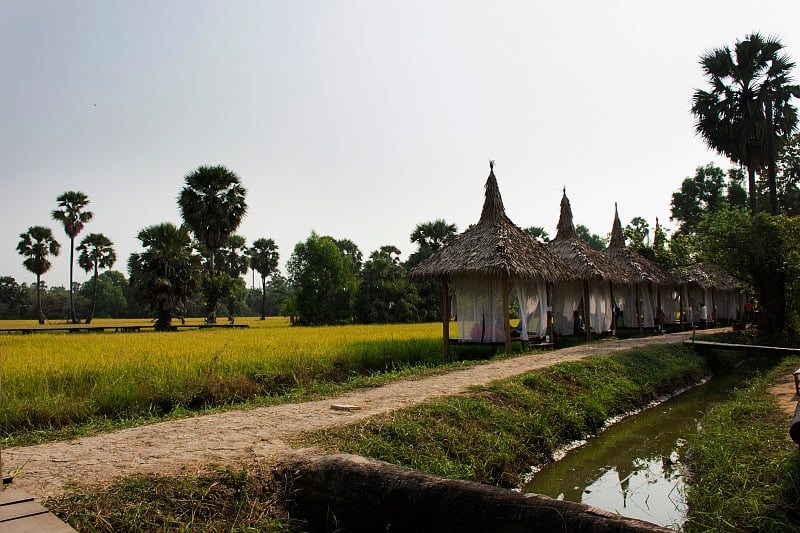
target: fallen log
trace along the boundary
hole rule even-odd
[[[470,481],[447,479],[383,462],[352,455],[333,455],[324,457],[300,458],[284,465],[283,477],[287,480],[286,504],[291,516],[305,522],[303,527],[312,532],[346,532],[350,533],[384,531],[399,532],[485,532],[510,533],[535,531],[540,532],[647,533],[672,531],[649,523],[624,517],[579,503],[554,500],[545,496],[523,493]]]

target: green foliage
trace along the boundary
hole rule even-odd
[[[379,250],[372,253],[362,270],[355,302],[355,316],[357,321],[363,323],[384,323],[413,322],[417,320],[420,300],[418,296],[416,287],[407,280],[405,269],[387,251]]]
[[[680,190],[672,194],[671,207],[671,220],[677,221],[680,225],[678,231],[681,235],[691,235],[696,232],[701,221],[707,214],[715,212],[724,206],[746,206],[746,194],[740,183],[742,175],[740,170],[731,168],[728,173],[728,182],[722,169],[710,162],[705,167],[698,166],[693,177],[683,179]]]
[[[108,271],[100,274],[92,280],[83,284],[77,294],[78,298],[87,301],[93,301],[93,316],[99,318],[116,318],[125,316],[128,312],[128,304],[125,293],[127,286],[127,281],[121,273],[116,271]]]
[[[650,234],[649,223],[642,217],[637,217],[632,218],[628,225],[624,228],[623,233],[629,247],[638,250],[649,246]]]
[[[591,232],[588,227],[582,224],[575,225],[575,231],[579,239],[588,244],[592,248],[601,252],[608,244],[608,239],[592,233]]]
[[[550,241],[549,235],[544,229],[543,227],[537,226],[530,226],[522,230],[533,238],[541,242],[546,243]]]
[[[169,222],[148,227],[140,231],[137,237],[145,248],[144,252],[131,254],[128,265],[131,284],[135,286],[138,300],[157,312],[158,318],[156,325],[156,330],[169,330],[172,315],[181,313],[189,298],[198,286],[200,275],[200,258],[194,253],[188,226],[184,225],[177,227]]]
[[[304,325],[341,324],[352,321],[354,300],[358,285],[350,258],[342,252],[334,238],[326,236],[319,236],[313,232],[305,242],[297,244],[287,266],[290,284],[293,291],[296,310],[296,323]]]
[[[21,239],[17,246],[18,253],[27,259],[22,262],[25,268],[36,275],[37,279],[36,285],[37,289],[37,306],[39,323],[44,324],[45,316],[42,311],[41,300],[41,276],[50,269],[51,263],[48,258],[50,255],[57,256],[60,250],[60,245],[53,236],[50,228],[39,226],[31,226],[26,233],[20,234]]]
[[[410,236],[411,242],[417,244],[418,248],[415,252],[411,254],[408,260],[408,269],[412,268],[428,257],[434,252],[438,250],[444,244],[456,236],[457,228],[456,224],[449,224],[443,219],[438,219],[431,222],[427,222],[418,224]]]
[[[261,299],[261,320],[265,319],[267,312],[266,308],[267,304],[266,279],[277,269],[279,257],[278,248],[273,239],[261,238],[255,241],[252,247],[248,250],[248,254],[252,268],[260,274],[262,284]]]
[[[116,260],[116,255],[113,248],[113,242],[102,234],[92,233],[85,237],[77,248],[81,253],[79,257],[79,265],[84,271],[88,272],[93,271],[94,286],[91,296],[91,307],[87,317],[85,323],[90,323],[95,313],[95,308],[97,292],[97,282],[98,272],[100,268],[110,268]]]
[[[57,198],[59,209],[52,211],[51,215],[54,220],[62,223],[66,233],[70,239],[70,285],[69,289],[70,303],[70,317],[73,323],[78,323],[74,308],[73,293],[73,280],[74,242],[75,238],[82,230],[86,222],[90,221],[94,213],[84,210],[89,203],[88,196],[82,192],[72,191],[67,191]]]

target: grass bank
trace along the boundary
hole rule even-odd
[[[800,459],[796,445],[787,437],[790,419],[766,390],[777,376],[795,370],[800,364],[800,358],[790,358],[768,373],[754,379],[748,388],[737,391],[735,398],[703,419],[701,429],[689,442],[687,460],[690,471],[690,484],[688,492],[689,518],[683,529],[688,532],[720,531],[725,532],[745,531],[760,532],[783,531],[800,531]]]
[[[608,419],[640,408],[661,396],[698,380],[723,360],[709,361],[683,345],[646,347],[606,356],[596,356],[577,362],[563,363],[474,389],[468,394],[440,399],[343,428],[318,432],[298,438],[297,444],[319,446],[328,451],[357,454],[447,477],[466,479],[508,487],[518,486],[521,474],[534,465],[549,462],[554,452],[568,443],[598,432]]]

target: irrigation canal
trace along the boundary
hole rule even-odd
[[[535,474],[523,490],[565,500],[579,502],[630,517],[648,521],[662,526],[679,529],[686,520],[685,479],[680,457],[686,437],[697,429],[699,419],[716,405],[730,398],[736,386],[742,383],[754,368],[747,364],[734,371],[714,378],[666,401],[619,422]]]

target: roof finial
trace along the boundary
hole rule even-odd
[[[490,160],[489,162],[490,166],[490,172],[494,171],[493,170],[494,164],[494,160]]]

